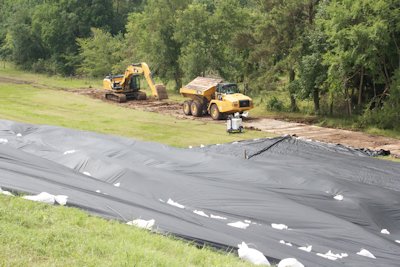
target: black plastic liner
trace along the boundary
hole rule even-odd
[[[32,125],[0,120],[0,188],[36,195],[43,191],[56,195],[65,195],[69,196],[67,205],[78,207],[105,218],[117,219],[125,222],[139,218],[146,220],[155,219],[155,230],[164,233],[169,233],[200,243],[213,244],[220,248],[233,248],[243,241],[260,250],[270,259],[296,258],[306,266],[400,266],[400,231],[400,164],[366,157],[363,152],[336,145],[304,141],[290,137],[254,140],[192,149],[180,149],[154,143],[136,141],[131,139],[57,127]],[[317,255],[327,253],[330,249],[333,254],[347,253],[349,256],[333,261]],[[376,260],[355,254],[364,248],[374,254]],[[227,225],[239,221],[248,226],[245,230]],[[286,224],[289,230],[276,230],[270,224]],[[312,245],[312,252],[306,252],[297,248]],[[183,208],[167,204],[168,200],[172,203],[179,203]],[[381,229],[387,229],[391,234],[382,234]],[[333,198],[339,195],[344,198],[340,201]]]

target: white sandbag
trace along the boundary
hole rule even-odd
[[[284,240],[280,240],[279,243],[292,247],[293,245],[289,242],[285,242]]]
[[[278,267],[303,267],[305,266],[296,259],[294,258],[287,258],[282,260],[281,260],[278,265]]]
[[[216,215],[210,214],[210,217],[213,219],[223,220],[227,220],[227,218],[225,217],[220,216]]]
[[[130,225],[141,228],[149,230],[151,230],[155,223],[155,220],[153,219],[147,221],[142,219],[138,219],[131,221],[127,222],[128,225]]]
[[[390,232],[386,229],[382,229],[381,232],[383,234],[390,235]]]
[[[250,225],[241,221],[238,221],[236,222],[226,224],[232,227],[243,229],[245,229]]]
[[[334,196],[335,201],[336,200],[341,201],[344,199],[343,195],[339,195],[341,194]]]
[[[310,246],[305,247],[307,246],[299,247],[297,248],[299,249],[307,252],[311,252],[312,250],[312,245],[308,245]]]
[[[57,195],[55,196],[55,200],[59,205],[63,206],[66,205],[68,198],[68,196],[64,195]]]
[[[65,205],[67,202],[68,196],[62,195],[53,195],[46,192],[43,192],[37,195],[25,196],[22,197],[25,199],[33,201],[45,203],[54,205],[56,202],[61,205]]]
[[[176,202],[169,198],[167,202],[167,204],[174,206],[179,208],[184,209],[185,206],[180,204],[177,202]]]
[[[209,216],[205,213],[203,211],[195,210],[192,212],[200,216],[207,217],[208,219]]]
[[[284,224],[279,224],[273,223],[272,222],[271,227],[278,230],[287,230],[288,228],[288,226]]]
[[[14,196],[11,192],[7,191],[3,191],[1,187],[0,188],[0,194],[10,196]]]
[[[4,138],[0,138],[0,144],[7,144],[8,142],[8,140]]]
[[[348,257],[348,254],[346,253],[333,253],[330,249],[328,252],[324,254],[322,253],[317,253],[318,256],[323,257],[327,259],[335,261],[335,260],[340,259],[347,257]]]
[[[357,256],[358,255],[370,258],[376,259],[376,257],[369,251],[365,249],[361,249],[360,252],[357,252]]]
[[[72,154],[76,153],[76,150],[67,150],[69,151],[65,151],[63,154],[65,155]]]
[[[46,192],[43,192],[37,195],[25,196],[22,197],[25,199],[33,201],[45,203],[50,204],[54,204],[55,202],[55,196]]]
[[[248,261],[256,265],[259,265],[270,266],[269,262],[263,254],[259,251],[253,248],[249,248],[245,242],[240,243],[242,244],[238,244],[238,254],[241,259]]]

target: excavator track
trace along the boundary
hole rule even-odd
[[[110,93],[106,93],[105,96],[106,99],[109,100],[120,103],[125,103],[127,100],[127,96],[123,94],[116,94]]]

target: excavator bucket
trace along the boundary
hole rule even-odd
[[[168,99],[168,96],[167,91],[165,86],[161,84],[158,84],[154,87],[156,87],[157,96],[156,96],[158,100]]]

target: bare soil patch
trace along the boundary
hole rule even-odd
[[[400,140],[386,137],[370,135],[365,133],[339,129],[327,128],[311,125],[305,123],[291,122],[266,118],[246,118],[244,123],[247,129],[258,130],[279,135],[286,135],[284,134],[295,135],[307,139],[316,140],[329,143],[335,143],[357,148],[367,148],[373,150],[390,150],[391,154],[400,157]],[[140,101],[129,101],[125,103],[117,103],[105,99],[104,94],[104,90],[91,88],[87,89],[67,90],[78,94],[85,95],[117,105],[128,108],[151,112],[155,112],[163,114],[167,114],[179,119],[185,119],[198,120],[207,122],[226,123],[222,121],[215,122],[208,116],[198,118],[185,115],[182,110],[182,103],[167,100],[159,101],[151,99]]]
[[[367,148],[373,150],[389,150],[391,154],[400,157],[400,140],[392,138],[372,135],[365,133],[339,129],[327,128],[311,125],[301,123],[289,122],[265,118],[260,119],[255,119],[247,122],[247,127],[252,127],[263,131],[280,135],[288,134],[293,135],[307,139],[316,140],[329,143],[335,143],[357,148]]]
[[[32,82],[27,81],[23,80],[15,79],[4,77],[0,77],[0,83],[4,83],[19,84],[32,84]]]

